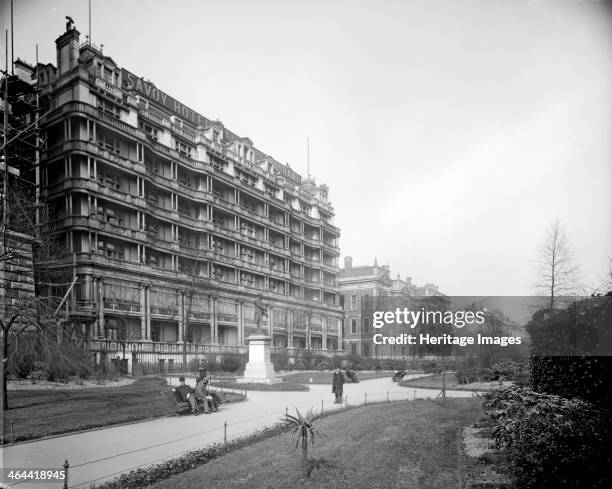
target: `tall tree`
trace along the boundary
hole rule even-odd
[[[549,309],[553,309],[556,303],[564,296],[574,294],[578,291],[579,273],[579,267],[574,264],[573,257],[566,230],[559,221],[555,220],[550,224],[545,233],[545,237],[538,250],[538,262],[537,279],[535,286],[537,293],[547,297]]]

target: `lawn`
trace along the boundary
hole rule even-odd
[[[299,372],[283,375],[283,380],[286,382],[293,382],[309,384],[311,378],[313,384],[331,384],[333,376],[333,371],[308,371],[304,372]],[[355,371],[355,372],[359,381],[378,378],[390,378],[394,375],[392,371]]]
[[[477,382],[466,384],[458,384],[454,373],[448,373],[446,376],[446,388],[450,390],[485,391],[490,391],[500,387],[500,383],[496,381],[490,382]],[[429,376],[423,377],[408,380],[404,380],[399,383],[400,386],[405,387],[421,388],[442,389],[442,375],[433,375]],[[503,382],[504,387],[505,386],[513,383],[511,382]]]
[[[249,489],[254,487],[287,489],[300,487],[319,488],[346,488],[383,489],[405,487],[424,489],[445,489],[461,487],[463,470],[462,459],[458,453],[458,437],[462,427],[471,424],[482,415],[480,403],[473,399],[448,399],[445,407],[434,401],[405,401],[375,404],[346,411],[323,418],[316,423],[322,434],[308,454],[312,461],[310,479],[306,481],[300,466],[301,449],[295,450],[295,435],[291,433],[282,434],[256,443],[209,462],[189,471],[148,486],[152,489],[193,489],[212,486],[217,489]]]
[[[13,422],[13,440],[19,441],[75,431],[140,420],[169,415],[166,403],[159,392],[170,388],[152,379],[139,379],[135,382],[125,386],[76,389],[72,390],[21,390],[9,392],[9,409],[4,416],[2,443],[10,443],[11,419]],[[226,393],[226,402],[234,402],[245,398],[238,394]]]
[[[241,384],[228,380],[214,380],[213,378],[212,386],[221,388],[241,390],[266,391],[309,391],[309,386],[302,383],[290,382],[281,382],[273,384],[257,383],[251,383]]]

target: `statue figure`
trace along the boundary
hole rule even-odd
[[[261,330],[260,324],[262,319],[268,316],[266,307],[263,301],[263,296],[260,292],[257,296],[254,302],[255,308],[255,321],[257,329],[257,334],[265,334],[265,331]]]
[[[71,16],[66,16],[67,23],[66,24],[66,31],[68,32],[74,29],[74,21]]]

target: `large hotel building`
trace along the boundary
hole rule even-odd
[[[57,66],[39,64],[36,70],[48,113],[41,123],[47,143],[41,155],[41,196],[53,209],[55,231],[69,251],[75,282],[68,295],[67,310],[89,349],[106,358],[126,358],[129,371],[135,363],[181,363],[209,353],[246,353],[246,339],[254,329],[254,302],[260,293],[269,313],[263,324],[272,338],[275,351],[307,348],[328,357],[342,349],[342,313],[338,289],[339,229],[333,223],[334,211],[328,199],[328,188],[302,176],[254,147],[249,138],[237,136],[219,122],[207,119],[143,79],[122,68],[92,44],[79,42],[79,32],[70,24],[57,41]]]

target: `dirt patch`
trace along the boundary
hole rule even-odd
[[[469,489],[499,489],[512,487],[509,478],[500,472],[500,463],[503,457],[500,453],[493,448],[492,439],[488,436],[490,433],[490,428],[486,427],[465,427],[462,432],[462,443],[461,448],[465,461],[465,487]]]
[[[463,431],[463,440],[465,453],[468,457],[479,458],[485,453],[492,450],[491,439],[487,437],[483,437],[481,434],[482,428],[465,427]]]

